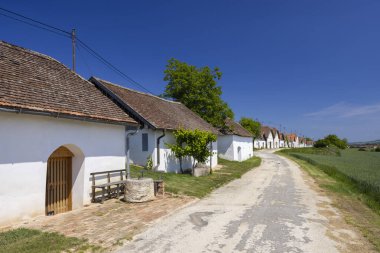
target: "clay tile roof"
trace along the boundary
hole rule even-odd
[[[226,126],[229,128],[229,129],[223,132],[224,134],[229,135],[236,135],[244,137],[253,137],[253,135],[251,133],[238,123],[233,120],[229,118],[228,117],[225,121]]]
[[[136,124],[138,123],[130,117],[91,83],[81,77],[56,60],[45,55],[0,41],[0,107],[42,113],[49,113],[61,117],[80,118],[110,123],[123,124],[131,123]]]
[[[271,128],[272,134],[274,138],[277,132],[278,136],[279,134],[279,133],[277,129],[275,128]]]
[[[294,141],[292,142],[296,141],[296,136],[297,138],[296,134],[288,134],[287,137],[289,141]]]
[[[271,133],[271,128],[267,126],[262,126],[261,129],[262,137],[266,139],[268,138],[270,133]]]
[[[125,104],[125,110],[146,122],[156,129],[162,129],[175,130],[180,128],[191,129],[197,129],[211,132],[215,134],[220,134],[220,132],[187,107],[181,103],[168,100],[149,94],[144,93],[120,86],[95,77],[91,77],[90,80],[92,82],[105,92],[121,100],[121,102]]]

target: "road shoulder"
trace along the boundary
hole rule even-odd
[[[320,195],[330,199],[332,203],[321,203],[318,212],[328,219],[327,228],[327,235],[332,239],[338,243],[338,247],[341,252],[379,252],[379,245],[376,245],[380,231],[380,218],[367,207],[359,200],[355,197],[343,194],[343,189],[337,190],[333,187],[344,187],[316,167],[304,161],[297,159],[285,154],[279,154],[280,156],[285,157],[301,169],[304,180],[310,187]]]

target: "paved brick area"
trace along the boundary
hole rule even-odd
[[[88,239],[89,243],[101,246],[105,248],[113,248],[122,245],[126,240],[131,240],[134,235],[141,232],[158,219],[173,212],[183,206],[195,200],[195,198],[182,196],[178,197],[167,195],[165,197],[161,197],[149,202],[143,203],[126,203],[122,201],[114,199],[105,201],[104,204],[92,204],[86,207],[69,212],[52,216],[40,216],[33,219],[14,226],[13,228],[20,227],[24,227],[48,231],[54,231],[69,236]]]

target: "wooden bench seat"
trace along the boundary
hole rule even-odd
[[[123,181],[119,181],[107,183],[91,186],[96,189],[97,188],[101,188],[102,190],[101,204],[102,203],[103,203],[105,199],[105,195],[106,191],[105,189],[111,186],[116,186],[116,197],[119,199],[122,186],[123,185],[127,182],[125,180]],[[108,192],[108,195],[110,195],[110,192]]]
[[[119,197],[121,192],[123,191],[126,177],[125,176],[125,170],[113,170],[111,171],[106,171],[90,173],[92,177],[92,202],[96,202],[96,189],[101,189],[101,203],[103,203],[105,199],[107,192],[107,198],[111,198],[112,189],[116,191],[116,195],[117,199]],[[97,184],[96,183],[96,177],[99,176],[106,176],[107,178],[107,183]],[[111,182],[111,175],[118,175],[119,179],[119,180]],[[111,186],[116,186],[116,188],[111,188]]]
[[[101,203],[103,203],[106,197],[110,198],[115,194],[118,199],[125,189],[126,177],[126,170],[113,170],[111,171],[106,171],[96,172],[90,173],[92,180],[92,202],[96,202],[96,189],[101,189]],[[164,182],[161,174],[159,179],[154,181],[154,185],[155,195],[159,194],[165,196],[165,191]],[[107,183],[96,184],[96,177],[100,177],[98,176],[104,177],[105,175],[107,179]],[[145,170],[140,170],[141,176],[142,177],[138,177],[143,179]],[[119,178],[115,181],[111,181],[111,176]]]

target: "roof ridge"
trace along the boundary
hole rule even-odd
[[[72,70],[63,63],[52,57],[42,53],[26,48],[16,45],[10,43],[2,40],[0,40],[0,44],[2,44],[14,50],[20,50],[26,53],[40,57],[44,59],[53,61],[61,65],[78,77],[92,85],[94,85],[93,84],[83,77],[77,73]]]
[[[156,95],[151,94],[144,92],[133,89],[117,84],[111,82],[107,80],[105,80],[95,76],[91,76],[97,80],[108,83],[108,84],[121,88],[126,89],[130,91],[138,93],[143,95],[150,96],[157,99],[164,100],[162,101],[178,104],[182,104],[181,102],[168,100],[169,99],[162,98]]]
[[[0,44],[4,44],[3,45],[13,49],[16,50],[20,50],[33,55],[41,57],[46,59],[55,61],[63,65],[65,65],[64,64],[60,62],[56,59],[52,57],[42,53],[26,48],[16,45],[10,43],[2,40],[0,40]]]

